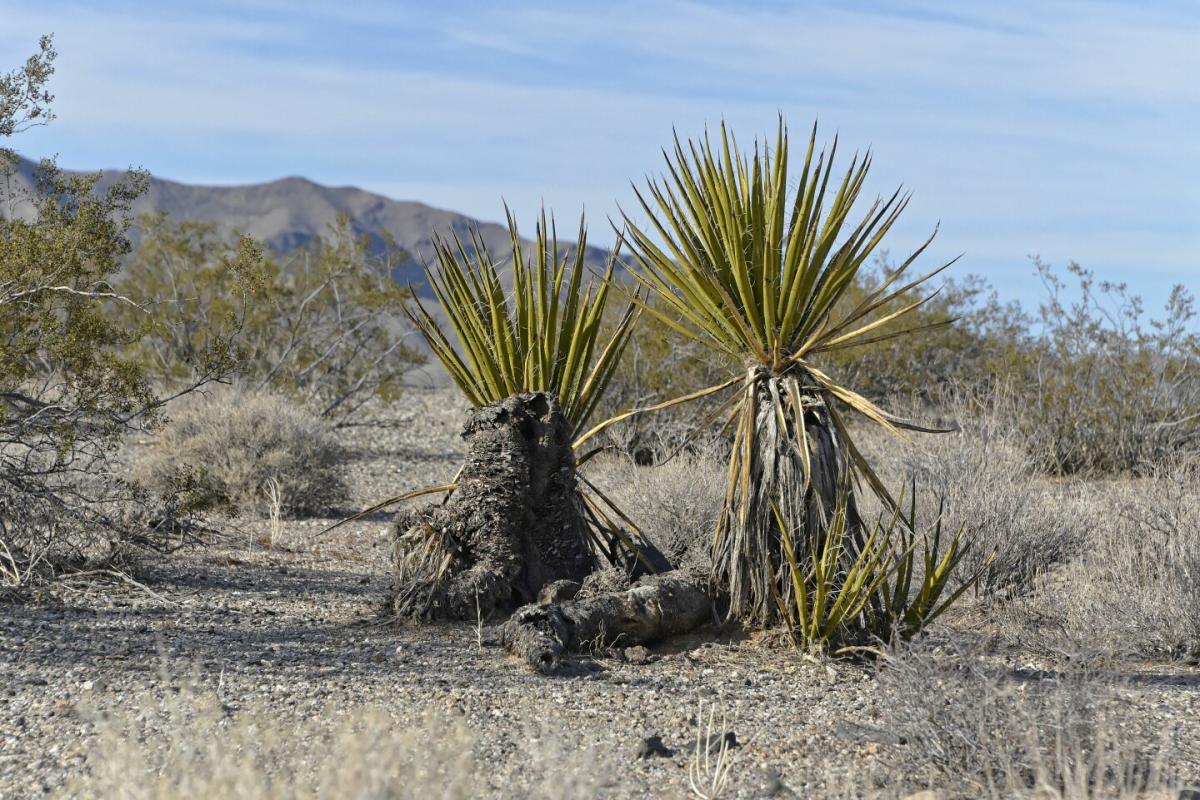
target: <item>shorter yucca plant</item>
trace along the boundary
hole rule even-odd
[[[456,234],[448,239],[434,239],[436,261],[425,269],[428,283],[440,303],[456,343],[452,343],[438,319],[417,298],[408,314],[458,387],[476,408],[521,392],[547,391],[555,395],[567,420],[578,432],[592,416],[625,348],[635,315],[632,303],[605,339],[604,320],[619,246],[614,250],[603,278],[584,286],[587,229],[581,216],[577,242],[571,255],[559,247],[555,223],[543,213],[537,226],[533,254],[528,256],[513,213],[506,208],[511,244],[512,291],[510,301],[495,260],[476,230],[471,235],[469,249]]]
[[[799,548],[777,506],[772,505],[787,559],[787,571],[792,590],[789,598],[776,594],[780,615],[798,646],[823,651],[842,646],[911,638],[950,607],[968,589],[978,581],[992,558],[968,576],[961,576],[959,568],[972,545],[963,539],[962,527],[949,538],[944,547],[941,508],[930,535],[916,533],[915,488],[908,518],[895,509],[887,520],[881,517],[861,539],[848,535],[848,491],[839,491],[837,506],[825,533]]]
[[[541,213],[531,254],[520,234],[514,214],[505,208],[511,244],[511,291],[502,280],[502,267],[475,230],[466,243],[456,234],[435,240],[435,258],[425,269],[428,284],[441,306],[445,322],[416,298],[406,312],[457,386],[476,409],[520,393],[546,392],[554,395],[572,431],[581,431],[596,409],[629,340],[637,308],[630,302],[614,327],[605,325],[605,310],[609,301],[620,244],[611,252],[605,274],[585,284],[587,235],[582,216],[574,248],[560,247],[554,220]],[[577,474],[582,484],[577,497],[594,552],[612,563],[630,564],[634,558],[649,566],[643,555],[647,544],[635,525],[596,487]],[[444,573],[454,558],[454,549],[433,539],[409,543],[413,557],[439,563],[438,574]],[[458,484],[453,482],[390,498],[357,515],[351,520],[421,495],[453,492]]]

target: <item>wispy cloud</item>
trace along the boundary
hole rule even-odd
[[[163,176],[202,182],[251,182],[293,173],[336,184],[354,184],[495,219],[502,195],[527,219],[541,201],[570,215],[586,204],[603,239],[602,217],[633,198],[627,183],[657,169],[673,127],[688,136],[724,118],[744,136],[767,130],[780,110],[800,132],[819,116],[824,133],[840,132],[844,147],[875,149],[877,192],[905,183],[916,198],[892,246],[901,251],[942,220],[938,256],[966,252],[962,269],[987,274],[1009,295],[1030,299],[1028,253],[1059,262],[1074,258],[1158,298],[1174,280],[1200,287],[1200,137],[1200,95],[1193,85],[1200,68],[1200,21],[1185,5],[1168,3],[1030,1],[1004,4],[948,4],[922,0],[898,2],[722,4],[676,0],[575,5],[529,0],[515,4],[395,2],[320,3],[267,0],[159,4],[141,0],[96,3],[7,0],[0,44],[5,63],[17,63],[42,32],[54,31],[62,54],[55,82],[60,120],[17,144],[35,154],[58,152],[69,166],[145,165]]]

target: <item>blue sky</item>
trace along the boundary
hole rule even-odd
[[[871,146],[875,155],[872,195],[906,185],[915,198],[887,244],[895,255],[913,248],[940,220],[941,231],[927,263],[964,253],[957,272],[983,274],[1006,297],[1034,303],[1042,296],[1027,257],[1033,253],[1060,267],[1073,258],[1109,280],[1126,281],[1156,307],[1174,282],[1200,289],[1200,6],[1186,2],[763,2],[421,2],[262,0],[227,2],[0,0],[0,68],[12,68],[33,50],[40,32],[54,32],[60,55],[53,84],[58,120],[13,142],[27,156],[57,155],[70,168],[143,166],[162,177],[207,184],[251,183],[296,174],[333,185],[352,185],[489,219],[500,219],[502,197],[529,221],[541,201],[567,219],[586,207],[595,241],[611,241],[605,217],[633,200],[629,182],[659,171],[673,127],[690,136],[725,118],[743,142],[771,130],[780,111],[801,137],[818,118],[823,139],[839,132],[845,152]]]

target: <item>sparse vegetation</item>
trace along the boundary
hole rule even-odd
[[[508,213],[513,291],[506,294],[495,257],[476,233],[468,248],[458,236],[436,241],[437,262],[426,267],[426,277],[448,320],[449,337],[438,319],[417,299],[409,315],[458,388],[476,409],[507,402],[519,396],[521,409],[505,406],[495,417],[506,421],[515,413],[529,413],[534,419],[522,423],[523,438],[531,441],[527,473],[552,475],[562,488],[551,488],[547,479],[528,481],[530,493],[548,492],[546,507],[538,508],[534,517],[558,520],[557,528],[539,548],[560,537],[552,549],[568,551],[567,542],[582,533],[595,556],[613,563],[634,563],[643,557],[639,531],[627,529],[627,518],[601,494],[575,482],[576,447],[590,436],[585,429],[601,399],[628,341],[636,313],[628,306],[616,328],[606,332],[602,325],[613,282],[614,259],[601,279],[584,286],[586,229],[582,216],[574,251],[560,247],[554,221],[543,214],[537,226],[533,253],[527,253],[514,216]],[[462,568],[472,547],[462,540],[440,544],[441,565],[432,579],[442,581],[451,567]],[[413,555],[405,563],[427,563],[433,527],[426,521],[412,544],[401,531],[401,549]],[[555,401],[524,400],[532,393],[548,393]],[[506,580],[488,575],[476,580],[502,586]],[[500,446],[503,455],[512,461],[508,446]],[[498,488],[491,493],[514,491],[513,486]],[[452,526],[442,521],[444,539]],[[543,502],[532,495],[523,502]],[[566,441],[559,441],[560,429],[565,430]],[[404,499],[398,496],[376,508]],[[483,477],[468,475],[477,484]]]
[[[326,512],[344,502],[348,494],[341,468],[348,454],[335,440],[328,422],[282,396],[232,389],[189,398],[176,409],[135,466],[134,477],[140,484],[165,496],[178,496],[187,511],[216,510],[296,517]]]
[[[191,221],[177,222],[158,215],[142,219],[142,238],[122,281],[147,299],[149,313],[126,310],[116,321],[140,333],[132,356],[147,374],[168,386],[189,382],[218,364],[253,390],[288,394],[333,420],[350,421],[372,398],[388,402],[398,398],[402,377],[422,358],[406,344],[402,308],[410,292],[394,283],[391,269],[404,255],[393,245],[376,255],[365,238],[355,236],[348,220],[343,219],[323,237],[285,258],[263,253],[245,242],[229,245],[211,224]],[[237,301],[245,293],[253,297],[249,303]]]
[[[914,788],[932,785],[940,791],[998,798],[1052,797],[1073,800],[1100,798],[1174,797],[1187,778],[1173,772],[1178,743],[1170,727],[1132,727],[1124,715],[1129,699],[1139,688],[1111,676],[1074,669],[1064,671],[1009,668],[978,644],[945,638],[890,651],[878,667],[879,718],[874,729],[863,732],[885,744],[892,773]]]
[[[979,280],[948,281],[937,296],[910,296],[930,276],[905,277],[923,247],[897,267],[878,248],[907,202],[899,193],[851,219],[871,161],[856,159],[839,183],[813,135],[796,182],[782,120],[775,140],[744,156],[723,127],[718,143],[676,141],[665,177],[640,196],[650,225],[633,226],[635,304],[610,304],[616,270],[585,287],[585,229],[567,246],[544,215],[530,249],[509,215],[512,270],[477,237],[440,239],[428,275],[439,309],[393,284],[398,248],[373,249],[348,220],[286,259],[202,223],[147,217],[135,238],[129,209],[146,184],[142,172],[113,185],[42,162],[33,191],[16,190],[16,153],[0,147],[0,595],[16,603],[0,617],[0,791],[108,798],[243,797],[586,797],[691,791],[692,796],[895,796],[928,788],[937,797],[1183,800],[1200,776],[1200,341],[1192,297],[1180,286],[1159,319],[1148,319],[1137,297],[1070,264],[1073,287],[1035,258],[1048,297],[1035,317],[1000,303]],[[401,518],[393,610],[399,615],[464,621],[435,631],[374,625],[388,569],[380,556],[386,522],[366,512],[336,540],[292,536],[285,519],[339,512],[368,472],[386,492],[443,478],[444,501]],[[401,379],[416,362],[399,315],[412,320],[471,406],[468,457],[457,478],[430,475],[461,454],[448,422],[398,414]],[[34,57],[0,79],[0,140],[50,120],[54,47],[46,37]],[[150,577],[113,569],[131,543],[160,546],[196,513],[259,517],[260,539],[212,537],[206,550],[144,565]],[[919,427],[883,410],[884,404],[956,430],[903,445],[890,434]],[[168,671],[184,659],[216,684],[215,695],[180,688]],[[354,425],[369,402],[397,417],[396,438]],[[500,641],[542,673],[568,666],[566,681],[526,674],[489,646]],[[520,649],[490,613],[519,605]],[[636,740],[655,741],[651,760],[629,765]],[[584,450],[600,430],[623,454]],[[599,730],[608,750],[577,752]],[[55,763],[55,781],[26,774]],[[569,561],[568,577],[537,580]]]
[[[98,174],[67,176],[50,160],[37,167],[35,189],[25,192],[14,179],[17,159],[13,150],[0,149],[0,387],[0,550],[4,565],[0,575],[4,587],[22,585],[115,553],[131,541],[153,535],[160,526],[172,526],[124,481],[113,456],[122,436],[150,425],[169,397],[158,394],[144,368],[126,353],[137,333],[113,320],[118,308],[145,314],[146,306],[114,285],[129,247],[129,205],[144,190],[146,175],[138,173],[101,191]],[[55,51],[48,36],[23,68],[0,77],[0,135],[5,138],[51,118],[46,82],[52,74]],[[173,395],[185,394],[223,375],[224,364],[214,363],[174,389]]]

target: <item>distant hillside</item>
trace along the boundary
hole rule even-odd
[[[355,229],[379,241],[388,233],[408,252],[420,258],[431,258],[433,234],[458,233],[465,240],[472,227],[477,227],[487,247],[499,259],[510,250],[506,226],[493,223],[485,223],[452,211],[434,208],[415,201],[399,201],[352,187],[327,187],[296,176],[259,184],[240,186],[198,186],[152,177],[148,191],[133,205],[137,214],[161,210],[176,219],[214,222],[222,232],[238,231],[253,237],[283,255],[327,231],[340,212],[349,216]],[[404,284],[422,281],[420,262],[415,258],[397,268],[396,279]],[[588,265],[598,269],[604,265],[607,251],[588,247]],[[34,165],[23,160],[18,168],[18,180],[28,184]],[[126,173],[121,170],[105,170],[102,185],[122,179]],[[575,220],[562,220],[562,229],[574,231]],[[532,232],[534,220],[520,220],[523,229]]]

